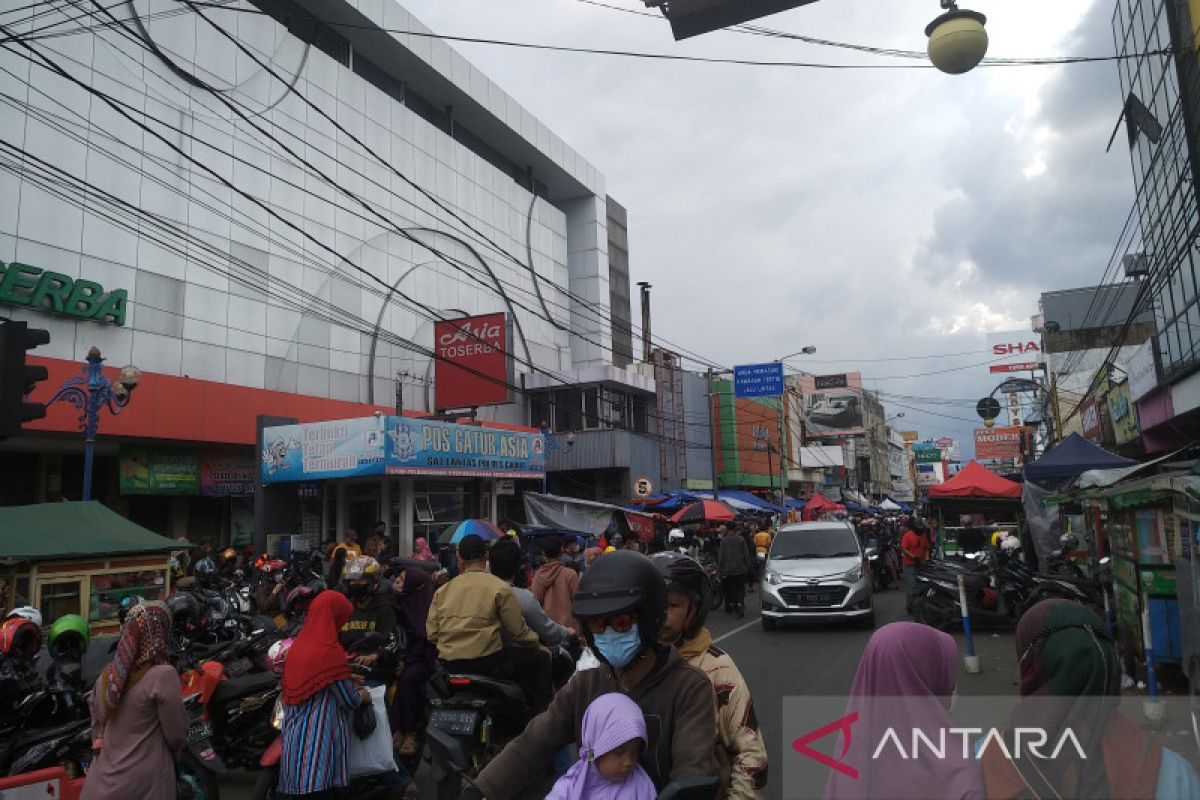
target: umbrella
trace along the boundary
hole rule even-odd
[[[453,523],[443,530],[438,536],[438,544],[458,544],[465,536],[474,534],[487,541],[503,538],[505,534],[491,521],[483,519],[468,519],[459,522]]]
[[[711,500],[703,500],[688,505],[671,517],[671,521],[677,523],[728,522],[735,520],[736,513],[730,507],[722,502]]]

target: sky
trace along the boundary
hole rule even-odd
[[[1123,133],[1105,150],[1122,108],[1116,63],[988,68],[953,77],[930,69],[819,70],[661,62],[458,43],[454,46],[605,174],[608,192],[629,210],[631,280],[653,283],[654,335],[725,365],[773,360],[811,345],[818,351],[790,362],[815,374],[860,370],[867,388],[880,390],[894,427],[957,438],[970,456],[975,402],[1000,382],[987,373],[986,331],[1029,330],[1040,292],[1096,284],[1103,273],[1134,198],[1129,154]],[[664,21],[567,0],[401,0],[437,33],[589,47],[739,58],[904,65],[912,62],[721,30],[678,44]],[[1111,55],[1113,0],[979,0],[959,4],[988,15],[989,56]],[[936,0],[822,0],[759,20],[760,25],[823,39],[923,51],[925,25],[941,12]],[[645,10],[641,0],[602,0],[630,10]]]

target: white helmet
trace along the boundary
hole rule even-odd
[[[1005,536],[1000,543],[1001,550],[1007,554],[1012,553],[1020,549],[1021,545],[1019,539],[1014,536]]]
[[[667,539],[668,538],[668,542],[681,541],[685,539],[685,534],[681,528],[674,528],[669,531]]]
[[[16,607],[8,613],[7,617],[20,617],[28,620],[32,622],[40,628],[43,620],[40,611],[31,606]]]

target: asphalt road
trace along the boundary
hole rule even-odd
[[[844,697],[849,691],[859,660],[871,633],[854,627],[821,624],[791,625],[772,632],[763,631],[757,615],[757,594],[747,594],[747,616],[742,620],[718,610],[709,616],[708,624],[716,641],[735,658],[751,689],[760,725],[764,731],[771,764],[779,764],[785,745],[808,729],[789,730],[783,714],[785,697],[803,696]],[[960,674],[959,694],[1016,694],[1016,665],[1011,634],[977,634],[976,644],[984,671],[978,675]],[[876,595],[877,625],[905,618],[902,594],[895,590]],[[235,775],[222,790],[222,800],[248,800],[254,776]],[[775,800],[784,797],[781,774],[774,771],[765,797]],[[426,797],[431,790],[424,774],[417,775]]]

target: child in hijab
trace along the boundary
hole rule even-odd
[[[640,707],[624,694],[610,693],[599,696],[588,706],[583,718],[579,758],[554,785],[546,800],[654,800],[657,795],[653,782],[638,761],[647,739],[646,724]]]

